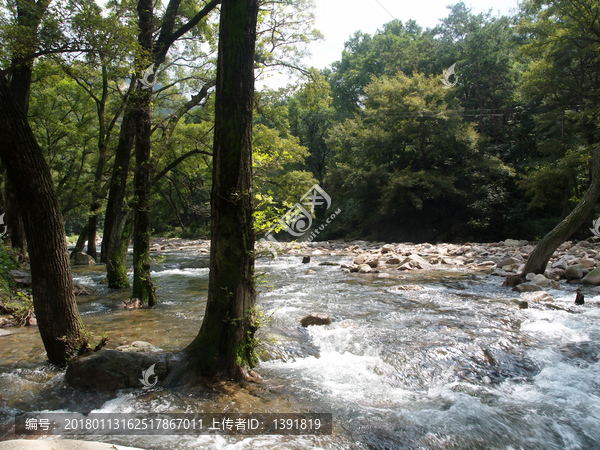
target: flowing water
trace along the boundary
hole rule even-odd
[[[0,338],[0,438],[9,440],[13,415],[20,411],[141,412],[331,412],[335,421],[332,436],[151,436],[103,437],[103,441],[151,449],[411,449],[600,449],[600,297],[585,287],[586,306],[575,307],[573,287],[552,291],[555,306],[530,302],[530,309],[519,309],[515,301],[520,295],[500,286],[501,278],[460,270],[395,273],[389,278],[342,273],[339,266],[319,266],[320,261],[348,265],[352,257],[320,255],[309,264],[301,264],[297,255],[258,260],[257,271],[264,273],[265,283],[258,302],[271,320],[262,331],[265,353],[257,370],[265,381],[241,387],[227,382],[193,389],[145,391],[133,388],[113,394],[83,392],[66,386],[63,373],[50,370],[44,362],[43,348],[36,328],[11,329],[12,335]],[[169,351],[181,349],[194,338],[203,317],[208,283],[207,257],[180,251],[165,253],[152,275],[158,286],[159,305],[151,310],[124,311],[117,306],[130,292],[115,292],[103,287],[103,266],[75,268],[75,281],[98,288],[96,295],[78,298],[85,325],[98,336],[106,331],[112,347],[141,339]],[[325,312],[333,318],[333,325],[302,328],[298,319],[312,312]],[[419,285],[419,290],[399,290],[398,285]]]

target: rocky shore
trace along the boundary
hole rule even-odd
[[[468,243],[460,245],[444,243],[436,244],[428,244],[371,242],[359,240],[351,241],[297,242],[284,243],[256,242],[257,256],[297,255],[301,257],[334,256],[353,256],[353,263],[341,267],[343,271],[360,274],[373,274],[382,278],[412,270],[439,270],[454,268],[473,271],[486,272],[491,276],[505,277],[512,276],[516,277],[523,269],[526,261],[536,244],[531,242],[508,239],[504,241],[489,243]],[[558,289],[565,284],[585,284],[595,286],[600,286],[600,243],[591,239],[583,241],[568,241],[562,244],[553,255],[544,274],[526,274],[514,289],[521,292],[549,289]],[[211,243],[207,240],[157,239],[153,240],[152,251],[187,250],[202,255],[209,255]]]

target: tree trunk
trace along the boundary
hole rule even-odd
[[[17,196],[16,195],[14,185],[9,174],[8,173],[5,181],[6,211],[6,223],[10,236],[11,246],[18,254],[18,259],[22,262],[26,260],[27,256],[27,251],[25,231]]]
[[[253,66],[258,8],[258,0],[223,0],[221,8],[215,111],[215,129],[214,138],[211,237],[211,257],[207,306],[201,328],[196,338],[184,351],[185,356],[168,381],[191,382],[198,376],[218,376],[235,379],[252,379],[255,374],[250,370],[256,362],[254,350],[254,333],[256,329],[254,310],[256,296],[253,282],[254,268],[254,245],[252,179],[252,124],[254,81]]]
[[[25,115],[13,99],[4,77],[0,77],[0,155],[15,186],[15,193],[19,202],[28,243],[32,278],[33,302],[40,333],[50,362],[59,366],[65,365],[68,359],[77,353],[79,348],[87,344],[83,331],[83,327],[74,296],[72,279],[63,223],[57,198],[49,168],[30,128]]]
[[[10,234],[12,248],[18,252],[20,261],[26,260],[27,254],[25,231],[18,198],[15,194],[14,182],[8,174],[5,185],[7,204],[7,212],[6,221]],[[12,98],[26,117],[28,112],[33,68],[33,62],[22,58],[23,55],[13,55],[12,62],[12,70],[10,80],[10,89]],[[38,40],[37,31],[42,17],[47,9],[49,2],[45,1],[25,0],[16,3],[17,9],[17,23],[24,34],[29,35],[31,48],[21,51],[35,52]]]
[[[83,251],[88,234],[88,224],[86,223],[81,231],[75,246],[73,250],[71,252],[71,257],[74,257],[75,254]]]
[[[108,255],[114,253],[113,246],[119,246],[118,241],[122,222],[124,215],[123,208],[132,150],[134,142],[135,132],[134,126],[136,121],[134,109],[129,105],[125,110],[122,121],[118,144],[116,151],[105,215],[103,238],[101,246],[101,262],[108,262]],[[136,83],[135,76],[131,82]]]
[[[600,149],[598,146],[594,149],[592,164],[593,169],[592,178],[592,182],[583,198],[571,213],[546,235],[542,239],[536,246],[528,258],[524,269],[521,275],[531,273],[544,274],[547,264],[555,250],[564,242],[580,227],[584,224],[600,198]]]
[[[134,251],[133,258],[134,274],[132,298],[140,298],[147,306],[152,306],[156,303],[155,288],[151,280],[150,270],[151,264],[150,255],[151,209],[152,175],[151,148],[152,88],[144,89],[140,87],[134,93],[137,121],[136,127],[135,148],[136,164],[134,178],[134,210],[135,220],[133,241]],[[152,51],[153,44],[152,40],[153,26],[153,2],[149,0],[138,0],[137,7],[140,33],[138,38],[141,48],[149,53]]]
[[[133,233],[135,216],[131,210],[123,220],[120,230],[120,237],[110,249],[112,251],[107,256],[107,278],[109,288],[113,288],[117,289],[124,288],[129,288],[130,285],[126,267],[126,258],[129,245]]]

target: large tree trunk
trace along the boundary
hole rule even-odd
[[[254,268],[254,245],[252,179],[252,121],[254,82],[253,65],[255,46],[258,0],[223,0],[221,10],[215,110],[215,130],[214,138],[211,237],[211,253],[208,300],[205,314],[200,331],[195,339],[184,351],[184,358],[167,382],[192,382],[199,375],[218,376],[236,379],[248,379],[254,376],[250,369],[256,363],[253,338],[256,327],[254,309],[256,295],[253,282]]]
[[[15,194],[14,182],[9,175],[5,184],[7,204],[7,216],[6,223],[10,231],[11,245],[18,253],[21,261],[27,260],[27,253],[25,231],[18,198]],[[10,89],[13,99],[26,117],[28,112],[33,68],[33,61],[22,58],[23,55],[13,55],[12,62],[12,70],[10,78]],[[28,40],[27,44],[31,46],[27,51],[34,53],[38,42],[37,33],[40,21],[48,6],[49,2],[45,0],[24,0],[16,3],[17,9],[17,23]]]
[[[150,250],[151,218],[152,167],[151,151],[152,88],[147,89],[136,89],[134,96],[137,109],[137,119],[135,147],[136,164],[134,179],[134,191],[135,195],[134,206],[135,221],[133,241],[134,251],[133,257],[134,275],[132,297],[142,299],[147,306],[152,306],[156,303],[155,288],[151,280],[150,267],[151,269]],[[152,52],[153,14],[153,0],[138,0],[138,12],[140,33],[138,39],[142,49],[148,52]]]
[[[75,300],[73,285],[63,223],[57,198],[49,168],[30,128],[24,113],[14,101],[4,78],[0,76],[0,155],[15,186],[15,193],[20,205],[29,248],[34,308],[40,333],[50,362],[60,366],[65,365],[68,359],[75,354],[82,345],[86,345],[82,324]]]
[[[543,274],[552,255],[557,248],[564,242],[580,227],[584,224],[600,198],[600,149],[597,145],[593,153],[592,166],[592,179],[591,184],[583,198],[571,213],[552,230],[543,237],[529,256],[521,275],[532,273]]]

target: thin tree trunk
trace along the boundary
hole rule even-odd
[[[189,382],[199,375],[218,376],[236,379],[251,379],[256,375],[250,370],[256,362],[253,341],[256,324],[254,315],[255,293],[253,278],[254,272],[254,245],[252,179],[252,120],[254,85],[253,66],[258,8],[258,0],[223,0],[221,10],[215,108],[215,131],[214,140],[211,237],[211,257],[207,306],[201,328],[196,338],[184,351],[185,356],[168,381]]]
[[[583,198],[571,213],[552,230],[543,237],[529,256],[521,275],[523,276],[528,273],[544,274],[547,264],[555,250],[575,232],[580,227],[584,224],[600,198],[600,149],[597,145],[593,153],[592,168],[593,172],[592,177],[592,182]]]
[[[133,241],[134,251],[133,257],[134,275],[132,297],[141,299],[147,306],[152,306],[156,303],[155,288],[151,280],[150,270],[151,266],[150,253],[151,215],[152,168],[151,155],[152,88],[148,89],[136,89],[135,93],[137,112],[137,119],[135,149],[136,163],[134,178],[134,191],[135,195],[134,208],[135,221]],[[152,49],[153,18],[153,0],[138,0],[137,7],[140,31],[138,40],[142,49],[151,53]]]
[[[20,205],[29,248],[32,279],[33,303],[41,337],[51,364],[62,366],[83,346],[87,345],[73,290],[73,284],[63,222],[49,167],[22,111],[13,99],[4,77],[0,77],[0,157],[6,166],[7,172],[15,184],[15,193]]]
[[[80,233],[74,249],[71,252],[71,257],[74,257],[75,254],[83,251],[88,234],[88,223],[86,223],[82,229]]]
[[[130,285],[126,267],[126,258],[129,245],[133,233],[134,225],[134,216],[133,211],[129,211],[122,222],[122,226],[120,230],[120,237],[110,249],[112,251],[107,256],[107,273],[108,287],[116,289],[129,288]]]
[[[118,245],[119,233],[124,214],[123,211],[123,206],[126,189],[132,151],[134,143],[135,131],[134,127],[136,122],[135,111],[129,104],[124,113],[112,172],[109,192],[106,209],[105,216],[103,237],[101,247],[101,261],[108,263],[108,254],[114,253],[113,246]],[[132,84],[137,83],[134,77]]]

